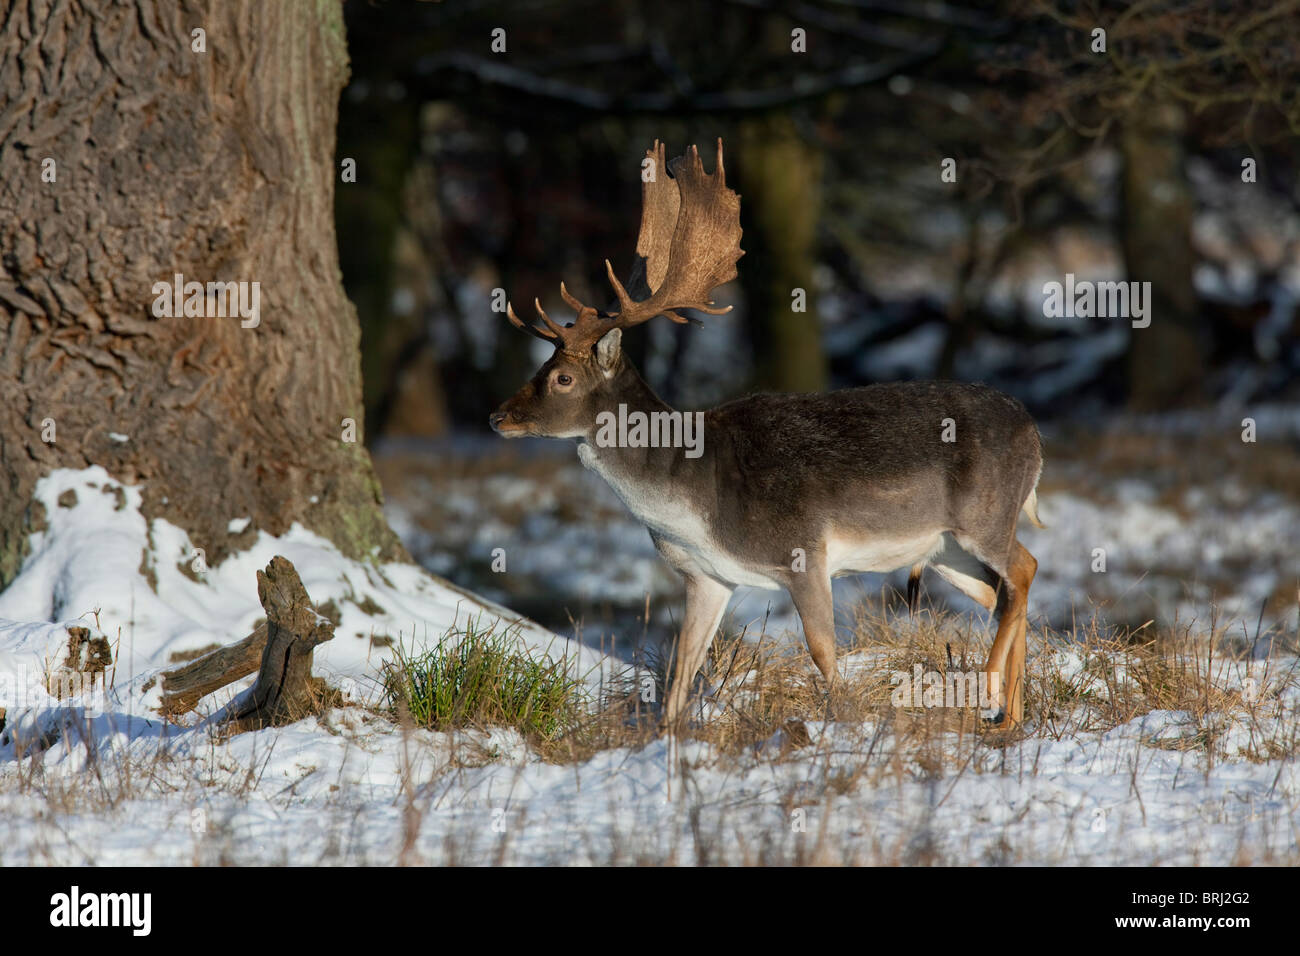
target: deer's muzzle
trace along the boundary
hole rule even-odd
[[[525,426],[520,424],[518,415],[510,408],[504,406],[488,416],[490,427],[497,433],[505,437],[515,437],[525,432]]]

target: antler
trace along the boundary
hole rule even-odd
[[[552,321],[542,307],[539,300],[535,298],[534,303],[536,309],[546,326],[545,331],[530,323],[522,322],[514,312],[511,303],[507,301],[507,317],[514,326],[528,332],[541,339],[553,343],[559,341],[563,336],[562,328]]]
[[[643,182],[643,211],[636,251],[640,259],[628,284],[645,287],[646,297],[635,301],[617,277],[609,260],[605,262],[608,277],[619,303],[619,312],[606,316],[572,296],[561,282],[561,296],[578,313],[572,325],[558,327],[534,301],[546,329],[521,322],[508,304],[507,315],[513,324],[574,354],[582,354],[612,328],[628,328],[663,314],[679,324],[688,321],[678,310],[691,309],[715,315],[729,312],[731,307],[715,308],[710,297],[712,290],[737,276],[736,263],[744,253],[740,248],[739,195],[726,187],[722,139],[717,140],[716,172],[706,175],[696,147],[666,165],[664,145],[657,140],[647,155],[654,163],[654,179]]]

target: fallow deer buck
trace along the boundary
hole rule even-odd
[[[687,601],[664,723],[675,728],[734,588],[741,585],[788,590],[801,618],[809,651],[831,690],[835,689],[835,630],[831,580],[837,574],[910,568],[909,605],[915,610],[920,570],[927,565],[999,618],[985,672],[997,706],[988,719],[1007,728],[1023,721],[1027,596],[1038,563],[1015,536],[1020,511],[1037,527],[1036,488],[1042,465],[1039,430],[1020,402],[986,386],[943,382],[880,384],[822,394],[758,394],[703,412],[703,445],[692,458],[679,447],[614,447],[598,439],[597,415],[625,406],[652,421],[671,410],[648,386],[621,351],[621,332],[660,315],[684,324],[683,309],[721,315],[710,299],[713,289],[736,277],[740,235],[738,194],[726,187],[720,139],[715,173],[707,175],[695,148],[666,167],[661,143],[646,153],[656,174],[643,184],[643,208],[630,293],[605,263],[618,305],[614,313],[586,306],[560,285],[561,296],[578,313],[572,324],[557,325],[535,301],[542,325],[525,324],[508,305],[509,321],[554,345],[556,350],[528,383],[489,417],[492,428],[505,437],[536,436],[576,439],[581,463],[600,474],[648,529],[660,555],[685,578]]]

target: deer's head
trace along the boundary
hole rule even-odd
[[[679,324],[689,321],[678,310],[689,309],[717,315],[731,308],[715,308],[709,297],[714,289],[735,277],[740,250],[739,196],[725,185],[722,142],[718,139],[716,172],[706,175],[696,148],[666,164],[664,146],[656,140],[644,167],[642,220],[637,246],[638,260],[628,284],[640,296],[635,300],[605,260],[607,275],[618,301],[618,312],[601,311],[579,302],[561,282],[561,297],[577,313],[574,321],[562,326],[551,320],[536,299],[534,304],[543,325],[522,322],[508,303],[507,316],[514,325],[555,346],[555,352],[530,381],[490,416],[490,425],[502,436],[580,437],[590,432],[600,411],[615,410],[628,368],[621,351],[621,331],[663,314]]]

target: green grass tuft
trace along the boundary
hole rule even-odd
[[[498,629],[496,624],[485,629],[476,618],[461,628],[454,625],[434,647],[415,653],[396,646],[394,661],[385,665],[383,679],[387,701],[396,713],[405,708],[418,726],[439,730],[467,727],[499,726],[515,728],[528,737],[552,740],[573,727],[585,710],[581,679],[572,676],[564,660],[534,659],[520,643],[518,625]]]

